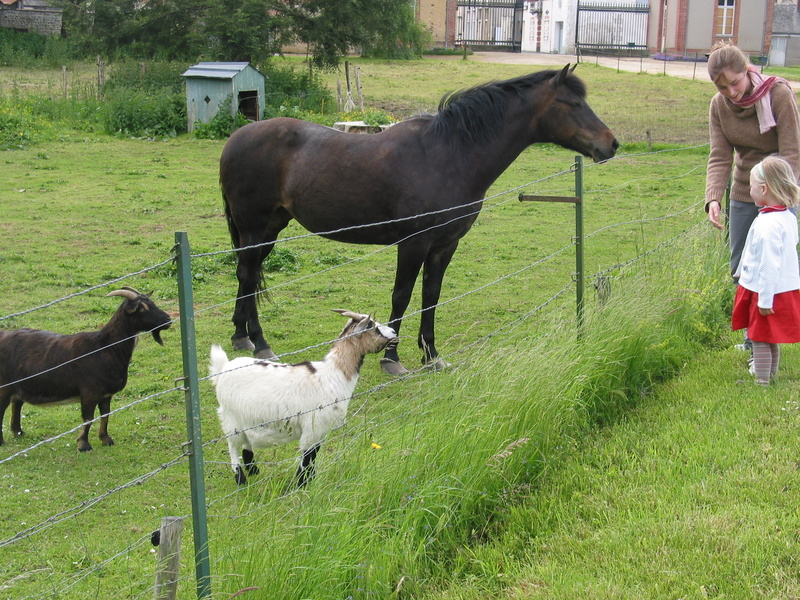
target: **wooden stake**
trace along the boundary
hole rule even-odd
[[[183,524],[183,517],[163,517],[159,534],[158,570],[156,576],[154,600],[175,600],[177,592],[177,587],[179,576],[180,555]]]
[[[359,102],[359,107],[362,112],[364,110],[364,106],[363,93],[362,86],[360,80],[360,67],[356,66],[355,69],[355,74],[356,86]]]

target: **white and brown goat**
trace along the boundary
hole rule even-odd
[[[393,329],[375,322],[369,316],[342,310],[335,310],[350,320],[323,360],[286,364],[240,356],[230,361],[220,346],[212,346],[210,356],[210,372],[219,404],[218,412],[223,432],[226,437],[237,484],[242,485],[247,481],[245,469],[250,476],[259,472],[254,460],[253,449],[298,440],[302,456],[296,475],[296,484],[301,487],[314,476],[314,461],[327,432],[344,424],[350,399],[357,383],[365,354],[380,352],[399,341]]]

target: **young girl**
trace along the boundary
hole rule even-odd
[[[796,216],[786,208],[800,204],[800,188],[789,163],[780,157],[770,156],[754,166],[750,173],[750,194],[759,212],[748,232],[740,262],[735,274],[738,280],[731,325],[734,330],[747,328],[749,337],[753,342],[754,369],[757,383],[766,386],[777,373],[780,356],[779,343],[800,343],[800,269],[798,265],[798,225]]]

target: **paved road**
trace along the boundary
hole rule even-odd
[[[699,62],[680,60],[663,61],[650,58],[628,57],[582,57],[581,62],[594,64],[623,71],[638,72],[667,75],[697,80],[710,83],[708,76],[705,62]],[[577,55],[525,52],[517,53],[493,52],[474,52],[468,59],[482,62],[506,64],[526,64],[540,66],[551,66],[555,67],[578,63]],[[795,91],[800,91],[800,82],[789,82]]]

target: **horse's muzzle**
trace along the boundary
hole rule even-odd
[[[592,158],[595,163],[602,163],[614,157],[619,146],[619,143],[616,138],[612,138],[611,143],[606,147],[595,147],[592,153]]]

